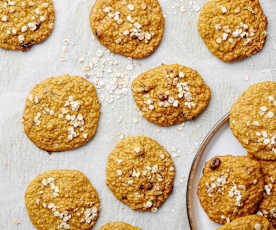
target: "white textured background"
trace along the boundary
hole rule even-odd
[[[276,80],[276,0],[265,0],[261,1],[265,13],[268,17],[268,40],[262,52],[244,61],[232,64],[223,63],[210,54],[198,35],[197,28],[198,9],[206,2],[202,0],[160,0],[166,20],[165,36],[158,50],[149,58],[134,62],[136,67],[132,70],[125,70],[129,60],[119,56],[114,57],[120,64],[108,67],[117,71],[128,72],[132,80],[138,74],[163,63],[178,63],[197,69],[212,90],[212,100],[207,110],[195,121],[185,123],[184,130],[178,130],[178,126],[167,128],[159,128],[140,117],[129,90],[127,95],[114,98],[114,103],[107,103],[105,99],[107,92],[106,88],[98,90],[102,103],[102,114],[99,124],[99,129],[94,139],[85,146],[77,150],[49,155],[39,149],[30,142],[23,132],[23,126],[19,119],[22,115],[26,97],[33,86],[47,77],[69,73],[83,76],[85,72],[82,69],[78,59],[84,58],[86,62],[91,62],[96,55],[96,51],[104,49],[93,37],[89,24],[89,12],[94,0],[55,0],[56,18],[55,28],[52,35],[43,43],[34,47],[26,53],[0,50],[0,229],[7,230],[16,229],[29,230],[33,229],[26,212],[24,204],[24,193],[27,185],[37,174],[52,169],[77,169],[84,172],[97,190],[101,199],[102,210],[101,215],[95,229],[99,229],[102,224],[111,221],[124,221],[147,230],[155,229],[166,230],[176,230],[189,229],[186,213],[186,183],[189,170],[197,148],[209,130],[221,116],[227,112],[233,102],[250,84],[266,80]],[[174,158],[177,171],[174,193],[156,214],[135,212],[115,199],[105,184],[105,166],[108,155],[119,140],[119,132],[128,135],[145,135],[155,139],[167,148],[172,155],[180,155]],[[63,41],[67,37],[73,44],[68,45],[68,52],[63,51]],[[105,73],[102,79],[106,84],[110,84],[111,77],[109,73]],[[92,82],[95,78],[92,74],[97,72],[101,68],[90,70]],[[183,13],[177,5],[184,7],[187,11]],[[65,56],[67,60],[61,61],[60,56]],[[122,122],[117,121],[122,115]],[[21,222],[15,226],[14,221]]]

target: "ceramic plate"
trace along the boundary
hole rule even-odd
[[[190,226],[191,230],[202,230],[204,225],[204,230],[214,230],[221,225],[215,223],[210,220],[204,211],[200,204],[199,199],[197,195],[197,188],[202,172],[205,162],[217,155],[246,155],[246,151],[241,145],[238,141],[233,135],[231,130],[229,126],[229,114],[226,114],[214,127],[205,138],[198,151],[192,165],[187,186],[187,209]]]

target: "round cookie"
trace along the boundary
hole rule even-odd
[[[147,120],[161,126],[170,126],[187,120],[191,120],[195,118],[208,106],[211,95],[209,87],[204,82],[198,72],[188,67],[183,66],[176,64],[171,65],[162,65],[143,73],[134,79],[132,83],[132,94],[137,105]]]
[[[260,51],[264,46],[266,39],[267,18],[265,16],[258,0],[209,0],[203,7],[198,20],[198,30],[201,37],[212,54],[218,58],[225,62],[230,62],[244,59]]]
[[[100,212],[100,201],[96,191],[84,174],[79,171],[73,170],[56,170],[43,173],[37,176],[28,186],[25,195],[25,203],[29,217],[33,224],[38,230],[61,229],[81,230],[79,229],[87,230],[91,229],[96,223]]]
[[[95,36],[100,43],[113,52],[128,57],[136,58],[138,59],[146,57],[150,55],[154,52],[161,42],[164,30],[164,20],[161,8],[158,0],[96,0],[90,14],[90,22],[92,30]]]
[[[264,216],[269,219],[269,221],[274,225],[272,226],[276,227],[276,183],[276,161],[260,161],[261,165],[261,168],[264,175],[265,180],[265,184],[264,189],[265,187],[264,197],[259,207],[259,209],[258,214]]]
[[[248,215],[250,216],[241,217],[234,220],[230,223],[225,224],[225,225],[218,228],[216,229],[219,230],[240,230],[244,229],[249,230],[274,230],[274,229],[267,219],[264,217],[257,215]]]
[[[276,82],[262,82],[250,86],[234,103],[230,111],[230,127],[234,135],[248,152],[248,154],[260,159],[267,160],[276,160]]]
[[[101,230],[141,230],[140,228],[132,226],[126,223],[122,222],[110,222],[112,223],[108,223],[104,225],[99,229]]]
[[[220,224],[224,224],[233,220],[239,217],[246,216],[255,213],[258,205],[262,198],[264,187],[264,181],[259,162],[251,159],[246,156],[233,156],[229,155],[227,156],[218,156],[213,158],[206,163],[203,171],[203,175],[200,180],[198,187],[198,195],[201,205],[211,220]]]
[[[33,143],[34,142],[41,149],[51,152],[56,152],[74,149],[87,143],[96,133],[100,112],[100,103],[98,100],[96,91],[94,85],[82,77],[65,75],[64,76],[52,77],[48,78],[35,86],[31,91],[29,97],[27,98],[23,117],[24,123],[24,131]]]
[[[175,167],[170,155],[165,148],[161,146],[154,140],[147,137],[139,136],[137,137],[129,137],[122,140],[117,144],[115,148],[109,156],[106,171],[106,183],[110,190],[111,190],[115,197],[134,210],[147,211],[156,212],[158,208],[162,205],[171,193],[173,188],[175,173]]]
[[[30,48],[35,44],[39,43],[45,40],[51,33],[53,29],[54,25],[55,17],[55,13],[53,4],[52,0],[35,0],[37,1],[29,0],[2,0],[0,3],[0,48],[11,50],[20,50],[24,51]]]

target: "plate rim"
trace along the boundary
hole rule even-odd
[[[187,184],[186,191],[187,189],[186,196],[186,206],[189,225],[189,226],[191,230],[195,230],[194,222],[193,221],[191,211],[191,182],[194,177],[195,173],[195,169],[196,169],[199,163],[199,159],[200,159],[205,149],[213,137],[217,132],[229,119],[230,114],[228,111],[222,118],[218,120],[205,137],[201,143],[193,160],[190,169]]]

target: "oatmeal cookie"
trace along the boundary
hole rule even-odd
[[[157,210],[165,201],[172,192],[175,174],[175,167],[170,155],[164,147],[160,146],[157,142],[150,138],[141,136],[136,137],[129,137],[122,140],[117,144],[115,148],[109,156],[106,171],[106,183],[116,198],[134,210],[157,212]]]
[[[132,226],[126,223],[122,222],[110,222],[112,223],[108,223],[104,225],[99,229],[101,230],[141,230],[140,228]]]
[[[217,156],[213,158],[206,163],[203,171],[203,175],[200,180],[198,187],[198,195],[201,205],[211,220],[220,224],[224,224],[237,218],[249,215],[255,213],[258,205],[262,198],[264,187],[264,181],[259,162],[246,156],[233,156],[229,155],[227,156]]]

